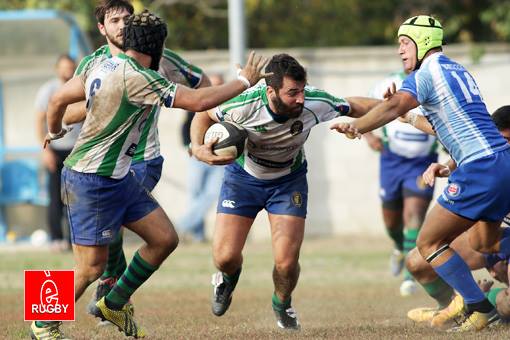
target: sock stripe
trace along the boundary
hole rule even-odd
[[[136,270],[131,270],[131,267],[130,270],[126,271],[125,276],[127,276],[133,281],[137,281],[142,282],[144,281],[146,276],[148,276],[137,272]]]
[[[142,257],[136,252],[130,264],[115,285],[106,298],[110,305],[120,308],[127,303],[132,294],[148,279],[157,268],[158,267],[151,268],[150,264],[146,263]]]
[[[125,276],[123,276],[122,279],[123,280],[119,282],[119,286],[127,288],[127,290],[133,290],[137,288],[140,284],[130,280],[130,279]]]
[[[142,262],[140,258],[138,258],[135,254],[135,256],[133,259],[133,264],[134,264],[133,268],[136,269],[140,269],[141,273],[139,274],[144,274],[146,275],[154,271],[158,267],[153,268],[149,267],[147,263]]]

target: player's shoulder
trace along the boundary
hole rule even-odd
[[[260,83],[262,84],[257,85],[246,90],[239,95],[227,101],[221,105],[222,111],[227,112],[235,109],[240,110],[249,110],[255,106],[261,106],[267,104],[267,97],[266,93],[267,85]]]
[[[335,104],[341,102],[345,102],[345,99],[335,96],[324,90],[311,86],[307,85],[304,90],[305,97],[305,101],[308,102],[326,102],[331,104]]]
[[[92,53],[84,57],[80,62],[75,72],[75,75],[78,75],[84,72],[84,71],[108,58],[112,56],[108,45],[103,45]]]
[[[184,58],[183,58],[176,52],[170,49],[166,48],[164,48],[162,56],[163,61],[164,60],[166,60],[175,64],[178,64],[187,63]]]

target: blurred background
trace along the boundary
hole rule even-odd
[[[134,0],[136,11],[148,8],[165,19],[170,30],[166,45],[209,74],[220,73],[228,79],[232,73],[234,62],[252,48],[266,57],[283,52],[293,55],[308,69],[310,85],[324,89],[337,96],[367,95],[372,87],[390,73],[402,69],[397,53],[396,34],[399,24],[413,14],[432,14],[441,21],[445,30],[445,52],[466,66],[475,77],[490,111],[508,103],[510,62],[510,0],[461,0],[453,1],[427,0],[407,1],[385,0],[373,1],[351,0],[156,0],[152,1]],[[66,52],[78,60],[105,43],[99,33],[93,13],[96,2],[81,0],[0,0],[0,173],[1,179],[0,202],[0,245],[23,239],[38,229],[47,230],[45,214],[47,200],[45,172],[40,168],[40,150],[34,130],[34,102],[37,90],[42,84],[53,76],[56,58]],[[328,131],[328,123],[313,130],[306,145],[306,153],[309,165],[309,210],[306,233],[310,236],[355,233],[384,234],[378,195],[378,155],[369,149],[364,141],[353,141]],[[155,196],[173,221],[185,212],[187,201],[187,153],[181,142],[180,129],[185,113],[178,110],[164,110],[159,123],[162,152],[166,160],[162,179],[155,190]],[[252,232],[251,238],[268,238],[269,234],[266,213],[260,213]],[[214,209],[210,209],[206,225],[209,236],[214,222]],[[229,4],[241,11],[231,13],[229,22]],[[229,48],[239,50],[242,55],[229,53]],[[436,194],[442,190],[441,181],[436,189]]]

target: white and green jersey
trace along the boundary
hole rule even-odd
[[[305,100],[303,112],[298,118],[289,118],[273,113],[269,107],[265,84],[261,84],[246,91],[216,108],[215,113],[218,119],[239,124],[248,131],[248,138],[244,153],[235,161],[240,165],[251,175],[260,179],[274,179],[288,174],[300,168],[305,160],[305,154],[303,146],[309,135],[311,128],[318,124],[349,113],[350,109],[349,103],[345,99],[332,96],[327,92],[306,86],[305,91]]]
[[[76,171],[84,173],[92,173],[118,179],[124,177],[128,172],[143,130],[150,116],[154,106],[161,106],[172,107],[178,85],[165,79],[157,72],[143,67],[134,59],[123,54],[119,54],[80,74],[80,77],[84,83],[87,102],[87,115],[77,141],[70,155],[65,161],[66,166]]]
[[[160,63],[158,72],[167,79],[175,83],[184,85],[193,88],[198,88],[201,83],[203,75],[203,71],[199,68],[187,62],[174,52],[165,48]],[[145,161],[160,157],[160,147],[157,126],[160,110],[160,106],[155,106],[148,119],[141,136],[137,149],[133,158],[133,162]],[[94,68],[103,61],[111,57],[111,53],[108,45],[103,45],[93,53],[83,58],[76,70],[74,75],[79,75],[85,73]]]
[[[396,119],[382,127],[383,137],[383,142],[386,148],[393,153],[406,158],[424,157],[436,152],[437,146],[436,137],[425,133],[417,129],[411,125],[400,121]],[[383,99],[383,95],[387,89],[393,83],[395,83],[397,90],[400,88],[406,73],[400,72],[391,75],[376,85],[369,96],[378,99]],[[411,111],[422,114],[419,107]]]

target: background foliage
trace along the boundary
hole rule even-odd
[[[403,20],[412,15],[422,13],[431,13],[441,20],[445,27],[445,41],[450,42],[510,41],[510,0],[418,0],[405,2],[394,0],[365,1],[361,0],[245,0],[245,8],[247,23],[248,45],[253,48],[276,47],[302,47],[370,45],[392,44],[395,40],[396,29]],[[183,49],[223,49],[228,47],[228,31],[227,8],[228,0],[133,0],[136,9],[147,7],[167,19],[170,33],[167,43],[167,47]],[[75,14],[82,28],[87,31],[95,46],[101,45],[103,41],[96,28],[93,12],[96,1],[54,0],[0,0],[0,9],[51,8],[69,11]]]

